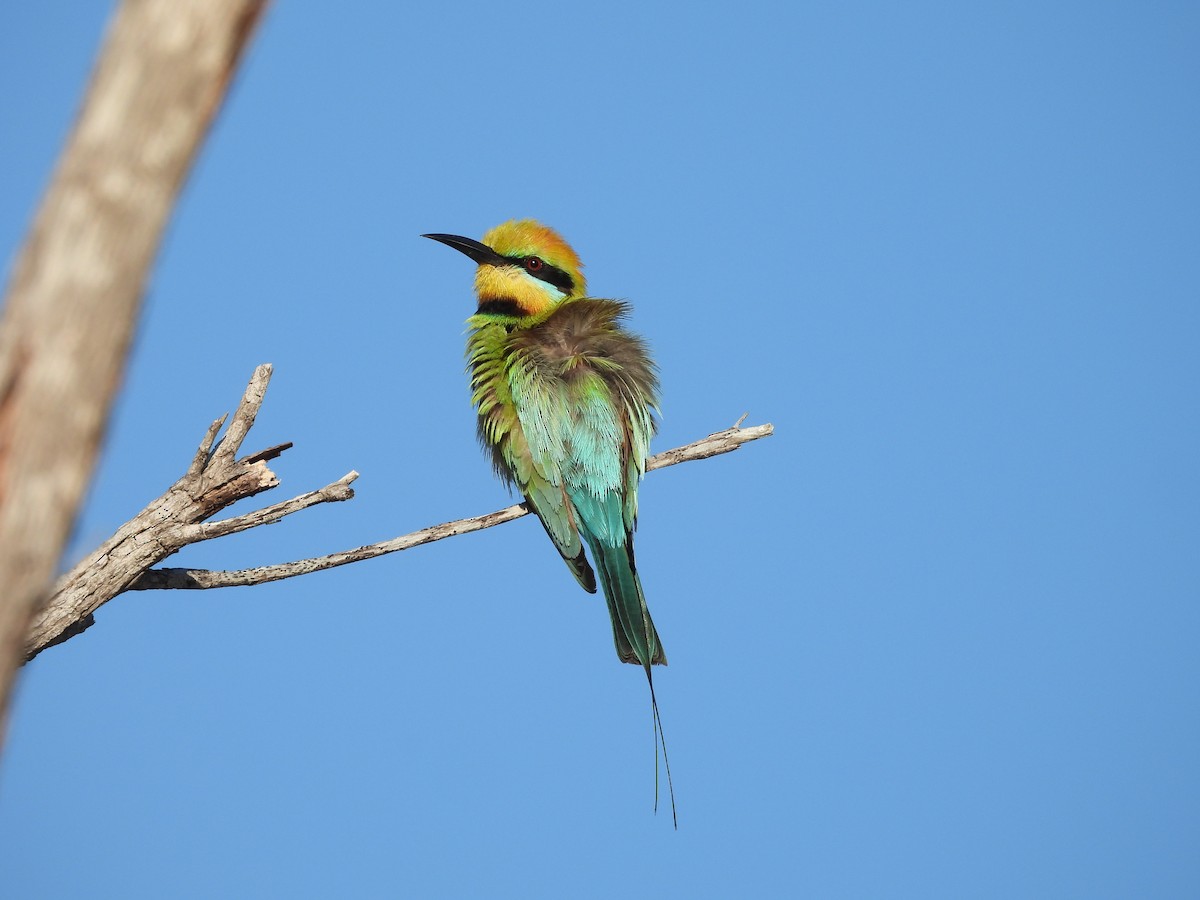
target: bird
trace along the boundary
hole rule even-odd
[[[532,219],[513,219],[488,230],[481,241],[455,234],[433,233],[421,235],[460,251],[477,264],[474,280],[477,308],[469,319],[466,357],[478,436],[499,478],[520,492],[579,584],[590,594],[602,589],[610,616],[617,655],[622,662],[642,666],[649,685],[656,742],[656,809],[658,745],[661,741],[674,821],[678,827],[673,789],[653,683],[652,666],[668,664],[665,652],[649,611],[635,560],[633,537],[638,513],[638,493],[659,406],[659,379],[645,340],[623,327],[631,308],[625,301],[588,297],[582,262],[573,248],[553,229]]]

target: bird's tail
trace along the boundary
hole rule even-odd
[[[599,541],[590,541],[600,581],[610,614],[617,653],[622,662],[639,665],[646,667],[648,678],[650,665],[667,665],[667,660],[646,603],[641,583],[635,565],[632,541],[627,539],[623,546],[605,546]]]
[[[634,558],[631,535],[621,547],[605,547],[598,541],[590,542],[612,622],[617,653],[622,662],[642,665],[645,671],[651,696],[655,754],[655,811],[658,807],[659,787],[658,749],[661,745],[663,764],[667,779],[674,826],[678,827],[676,807],[664,733],[654,690],[651,665],[667,665],[667,660],[647,606]]]

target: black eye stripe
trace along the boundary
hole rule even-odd
[[[507,257],[513,264],[527,271],[531,275],[556,287],[566,294],[571,294],[575,287],[573,279],[567,272],[543,260],[541,268],[532,272],[526,264],[526,257]]]

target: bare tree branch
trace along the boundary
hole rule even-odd
[[[214,522],[205,521],[232,503],[276,486],[279,480],[264,464],[291,445],[279,445],[235,460],[221,448],[241,446],[261,406],[271,375],[270,365],[258,366],[223,441],[212,450],[221,418],[210,427],[183,478],[120,529],[109,540],[60,579],[48,604],[34,622],[25,641],[26,659],[87,629],[94,621],[93,613],[104,603],[126,590],[171,589],[200,589],[261,584],[360,561],[509,522],[529,513],[521,503],[481,516],[444,523],[386,541],[316,558],[237,571],[214,571],[173,568],[150,568],[186,545],[267,524],[314,505],[353,498],[352,482],[359,476],[354,471],[321,489],[250,513]],[[745,443],[773,434],[773,426],[768,424],[745,428],[732,428],[648,459],[647,471],[730,452]]]
[[[129,590],[168,589],[203,589],[261,584],[293,577],[385,555],[447,538],[478,531],[518,519],[531,512],[524,504],[516,504],[488,514],[444,523],[385,541],[320,557],[281,564],[234,571],[179,569],[151,569],[129,585]],[[689,461],[703,459],[734,451],[744,443],[771,435],[774,426],[766,424],[744,429],[735,427],[681,447],[657,455],[647,460],[647,472]]]
[[[350,499],[354,492],[348,487],[356,472],[322,489],[248,515],[204,525],[200,524],[236,502],[278,486],[279,480],[266,464],[291,445],[278,445],[237,460],[219,450],[210,453],[216,432],[210,427],[184,476],[115,533],[111,538],[60,579],[48,601],[33,619],[23,647],[25,659],[89,627],[96,609],[127,588],[134,579],[184,546],[265,523],[319,503]],[[230,433],[241,434],[240,444],[257,415],[273,370],[269,364],[257,367],[241,404],[230,422]]]
[[[743,444],[773,434],[773,425],[769,423],[741,429],[740,424],[747,416],[743,416],[736,425],[722,432],[715,433],[688,445],[668,450],[647,459],[646,472],[675,465],[684,462],[709,458],[736,450]]]
[[[165,568],[149,570],[130,585],[129,590],[168,589],[202,589],[263,584],[369,559],[450,537],[476,531],[515,520],[529,514],[523,504],[516,504],[482,516],[448,522],[385,541],[321,557],[305,559],[293,562],[234,571],[219,571]]]
[[[263,364],[257,368],[254,376],[249,383],[225,435],[212,452],[212,456],[226,463],[231,462],[237,453],[253,425],[264,398],[271,372],[271,365]]]
[[[194,457],[192,463],[187,472],[188,476],[198,474],[206,463],[217,435],[228,417],[226,413],[211,424]]]
[[[31,616],[46,594],[91,474],[124,366],[147,275],[177,195],[266,4],[264,0],[124,0],[113,19],[79,115],[13,271],[0,330],[0,723],[4,716]]]
[[[188,532],[189,543],[198,542],[240,532],[260,525],[276,523],[286,516],[320,503],[350,499],[355,495],[349,485],[359,477],[357,472],[351,471],[340,479],[320,489],[254,512],[216,522],[193,525]]]

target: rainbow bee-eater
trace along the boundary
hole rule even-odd
[[[521,492],[580,585],[589,592],[597,592],[597,576],[608,606],[617,653],[621,661],[642,666],[649,683],[656,734],[662,738],[650,667],[668,663],[645,600],[634,557],[633,536],[637,514],[637,493],[654,427],[658,393],[657,372],[643,340],[621,327],[629,306],[617,300],[589,298],[579,256],[555,231],[533,220],[513,220],[497,226],[478,240],[450,234],[424,234],[463,253],[477,264],[474,283],[478,306],[468,323],[467,360],[479,437],[500,477]]]

